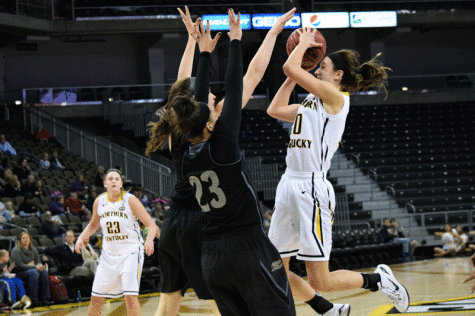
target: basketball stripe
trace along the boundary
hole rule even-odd
[[[320,205],[318,199],[317,200],[317,205],[316,222],[315,222],[317,237],[318,235],[319,239],[322,243],[323,244],[322,226],[321,213]]]

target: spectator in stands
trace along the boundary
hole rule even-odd
[[[434,248],[434,256],[440,257],[443,256],[447,256],[451,255],[452,256],[456,254],[456,243],[459,239],[458,235],[455,237],[452,232],[450,224],[446,224],[445,227],[445,231],[443,232],[436,232],[435,235],[438,236],[442,236],[443,248],[437,247]]]
[[[17,176],[18,175],[12,175],[9,179],[5,187],[4,192],[4,196],[13,198],[21,195],[22,192],[21,188],[21,184]],[[9,171],[7,170],[6,174]]]
[[[53,199],[52,199],[48,208],[48,209],[54,217],[58,215],[61,215],[66,213],[66,211],[64,207],[64,196],[61,192],[57,191],[56,191],[52,193],[52,195]]]
[[[51,168],[51,163],[49,161],[49,154],[46,152],[45,151],[42,155],[42,159],[40,161],[40,169],[45,170],[50,170]]]
[[[2,153],[6,155],[14,156],[18,154],[17,153],[16,151],[6,139],[5,135],[4,134],[0,134],[0,153]]]
[[[90,189],[88,193],[88,197],[86,202],[85,205],[86,209],[90,211],[93,209],[93,205],[95,200],[97,196],[97,194],[96,190],[94,190]]]
[[[84,220],[81,227],[81,231],[85,229],[90,221],[92,217],[92,212],[88,210],[85,211]]]
[[[22,193],[23,195],[29,192],[33,194],[33,196],[36,196],[35,192],[36,192],[35,180],[35,176],[32,174],[31,174],[27,176],[27,181],[22,186]]]
[[[15,210],[14,210],[12,201],[6,201],[4,204],[4,209],[1,214],[2,217],[4,222],[12,223],[12,218],[16,216],[17,216]]]
[[[38,124],[37,129],[33,134],[33,136],[36,141],[41,141],[53,143],[57,145],[62,148],[64,147],[59,143],[55,137],[51,136],[51,134],[46,130],[45,130],[41,124]]]
[[[4,178],[4,174],[5,172],[9,167],[9,159],[5,157],[3,158],[2,159],[0,165],[0,177],[3,178]]]
[[[8,299],[12,305],[11,309],[21,308],[25,309],[29,307],[32,303],[30,299],[26,294],[22,281],[17,277],[11,273],[15,266],[15,262],[11,262],[8,250],[0,249],[0,278],[3,282],[4,290],[9,296],[5,295]]]
[[[2,175],[2,176],[0,179],[0,192],[4,197],[4,191],[11,177],[13,177],[13,173],[11,169],[10,168],[6,168]]]
[[[43,141],[48,142],[52,137],[48,131],[44,129],[43,128],[42,124],[38,124],[37,126],[37,130],[35,131],[33,135],[36,141]]]
[[[33,302],[32,307],[36,307],[41,305],[41,301],[44,305],[49,305],[50,293],[48,281],[48,272],[45,267],[41,262],[37,249],[31,244],[31,237],[28,232],[23,232],[18,237],[19,241],[16,247],[12,251],[11,257],[17,268],[16,276],[21,279],[26,286],[26,294],[30,297]]]
[[[391,242],[397,235],[397,233],[396,235],[392,226],[391,227],[390,219],[388,218],[384,218],[383,221],[383,225],[379,232],[379,234],[383,242],[386,243]]]
[[[4,179],[7,184],[8,182],[14,175],[14,174],[11,168],[7,168],[4,172],[3,175],[3,179]]]
[[[103,184],[105,175],[104,173],[105,171],[103,166],[98,166],[95,177],[95,180],[94,184],[99,187],[103,187]]]
[[[140,202],[141,201],[144,206],[146,205],[148,206],[150,204],[148,198],[146,194],[145,196],[143,189],[141,188],[137,188],[133,193],[137,198]]]
[[[50,159],[50,168],[53,170],[64,170],[65,168],[66,167],[62,165],[58,157],[58,153],[57,150],[53,150],[55,151],[52,151],[52,155]]]
[[[455,239],[457,240],[456,244],[456,254],[460,254],[464,253],[468,246],[468,243],[469,239],[467,235],[463,230],[463,228],[461,225],[457,225],[456,228],[452,228],[452,233],[453,235],[459,237]],[[474,245],[469,245],[472,246]]]
[[[77,193],[75,192],[71,192],[69,197],[64,201],[64,208],[72,214],[80,217],[83,218],[86,208],[78,199]]]
[[[160,225],[162,225],[164,218],[164,214],[165,210],[164,207],[169,203],[165,200],[160,198],[157,198],[151,201],[151,216],[157,219],[158,219]]]
[[[45,188],[43,188],[43,184],[41,179],[39,179],[35,181],[35,189],[34,196],[39,198],[41,200],[48,195],[48,194]]]
[[[29,168],[27,159],[23,158],[20,158],[16,166],[15,166],[13,171],[15,175],[17,175],[20,181],[27,178],[31,171],[30,166]]]
[[[76,192],[79,198],[82,199],[85,194],[85,193],[88,188],[84,183],[84,177],[81,173],[77,178],[71,185],[69,189],[70,193],[72,192]]]
[[[393,233],[395,237],[394,237],[393,241],[398,243],[402,243],[403,247],[403,255],[406,256],[412,256],[417,246],[417,241],[411,239],[406,237],[405,236],[402,228],[398,226],[398,221],[394,218],[393,217],[390,221],[393,230],[392,233]]]
[[[67,230],[65,237],[65,243],[57,246],[51,249],[47,249],[46,253],[54,255],[59,263],[58,269],[60,273],[64,274],[79,275],[87,276],[88,275],[94,275],[96,266],[98,265],[89,261],[85,263],[81,254],[76,253],[74,248],[75,236],[73,230]]]
[[[46,211],[40,228],[40,233],[42,234],[46,234],[52,241],[55,237],[59,237],[64,235],[65,234],[65,230],[52,220],[52,214],[50,211]]]
[[[40,216],[38,207],[33,201],[33,195],[29,192],[27,193],[26,193],[24,197],[24,201],[19,205],[18,210],[18,215],[25,217],[34,216]]]

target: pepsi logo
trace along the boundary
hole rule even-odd
[[[317,14],[313,14],[310,18],[310,22],[313,27],[318,27],[320,25],[321,21],[321,20]]]

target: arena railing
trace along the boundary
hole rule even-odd
[[[11,1],[3,1],[6,2],[1,5],[4,12],[7,13],[37,18],[51,20],[55,19],[55,0],[17,0]]]
[[[42,124],[44,128],[50,132],[63,146],[67,150],[97,165],[101,165],[107,168],[119,165],[123,167],[124,174],[134,183],[153,193],[165,198],[169,197],[176,177],[172,174],[171,169],[143,156],[114,144],[107,140],[94,135],[71,126],[56,118],[34,107],[25,107],[25,117],[27,124],[26,129],[33,133],[36,128],[37,124]]]

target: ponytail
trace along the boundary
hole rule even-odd
[[[170,89],[167,102],[164,106],[157,110],[155,114],[158,116],[158,121],[148,123],[150,140],[148,141],[145,155],[150,157],[152,153],[160,149],[163,149],[167,143],[169,135],[176,136],[177,132],[175,128],[176,124],[174,122],[174,111],[171,111],[171,101],[178,96],[187,96],[191,98],[194,97],[191,90],[194,78],[186,77],[176,81]]]
[[[333,61],[334,66],[334,70],[343,70],[344,74],[340,84],[345,92],[351,92],[366,91],[373,87],[376,87],[380,90],[385,91],[387,96],[387,72],[392,70],[389,68],[384,66],[381,62],[376,60],[381,54],[380,52],[372,59],[362,64],[359,63],[359,55],[357,51],[344,49],[336,52],[327,56]],[[342,64],[339,61],[340,60],[344,63],[344,67],[336,65]]]
[[[169,135],[174,132],[174,125],[173,120],[171,115],[173,111],[172,111],[165,106],[161,108],[156,111],[156,115],[158,116],[158,122],[151,122],[146,126],[150,127],[149,131],[150,139],[147,144],[146,153],[145,151],[146,156],[150,156],[154,152],[165,147]]]

